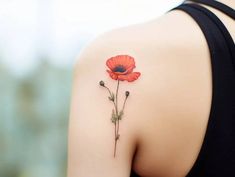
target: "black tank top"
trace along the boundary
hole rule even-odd
[[[203,33],[207,41],[208,47],[210,53],[212,74],[212,98],[210,112],[204,140],[197,158],[192,167],[186,176],[187,177],[235,177],[235,44],[230,34],[220,19],[212,12],[206,8],[198,4],[199,3],[210,6],[219,10],[234,20],[235,18],[235,10],[224,4],[213,0],[191,0],[191,2],[186,1],[170,10],[169,11],[175,10],[175,9],[184,11],[196,21]],[[131,177],[140,177],[133,171],[131,171]]]

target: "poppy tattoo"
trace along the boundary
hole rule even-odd
[[[109,69],[110,70],[106,70],[109,75],[112,79],[117,80],[117,86],[115,95],[105,84],[102,80],[98,83],[103,87],[106,88],[109,93],[109,95],[108,99],[112,102],[113,102],[114,108],[112,109],[111,120],[115,127],[115,136],[114,141],[115,139],[114,150],[114,158],[116,154],[116,152],[117,141],[120,137],[119,130],[119,122],[122,118],[124,114],[124,110],[127,98],[129,97],[130,93],[129,91],[125,91],[125,97],[122,108],[119,112],[118,107],[118,98],[119,82],[121,81],[125,81],[132,82],[138,79],[141,74],[140,72],[133,72],[133,69],[136,67],[134,58],[128,55],[118,55],[107,59],[106,64]]]

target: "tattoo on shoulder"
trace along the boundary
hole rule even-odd
[[[114,107],[112,110],[111,117],[111,121],[114,125],[115,130],[114,133],[115,137],[114,138],[114,157],[115,159],[117,142],[118,141],[120,137],[119,130],[119,122],[122,118],[124,114],[124,110],[127,98],[129,97],[130,93],[129,91],[125,91],[124,95],[125,97],[121,110],[118,109],[118,93],[120,82],[121,81],[125,81],[132,82],[138,79],[141,74],[140,72],[133,72],[134,68],[136,67],[134,58],[128,55],[118,55],[107,59],[106,64],[109,69],[107,70],[106,70],[109,75],[112,79],[117,81],[116,93],[112,92],[102,80],[99,83],[99,85],[107,89],[107,90],[109,94],[108,99],[112,102]]]

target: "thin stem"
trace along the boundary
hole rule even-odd
[[[119,133],[118,135],[119,127],[119,118],[118,118],[117,131],[117,141],[119,138]]]
[[[123,108],[122,106],[122,111],[124,111],[126,101],[128,97],[126,96],[125,100],[124,101]]]
[[[117,127],[116,124],[116,120],[115,123],[115,143],[114,152],[114,156],[115,158],[116,151],[117,141],[119,137],[118,132],[119,128],[119,124],[118,109],[118,95],[119,83],[119,79],[118,82],[116,92],[116,96],[115,94],[116,97],[115,102],[116,100],[116,105],[114,102],[116,113],[116,115],[118,119],[117,122],[118,120]]]
[[[109,92],[110,96],[112,96],[110,89],[106,86],[104,86]]]
[[[118,116],[118,95],[119,83],[119,79],[118,82],[116,90],[116,112]]]
[[[112,95],[110,90],[107,86],[103,86],[109,91],[110,97],[112,97]],[[116,105],[114,101],[112,99],[112,101],[114,104],[115,109],[116,109]]]
[[[115,139],[114,152],[114,158],[116,154],[116,141],[117,143],[116,138],[116,121],[115,123]]]
[[[120,82],[118,79],[118,82],[116,92],[116,106],[117,106],[116,110],[116,114],[118,118],[117,122],[118,120],[117,127],[117,134],[116,134],[118,137],[119,125],[119,118],[118,113],[119,115],[118,110],[118,97],[119,83]]]

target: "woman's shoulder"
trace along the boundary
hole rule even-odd
[[[151,97],[156,94],[156,91],[163,88],[166,83],[169,84],[173,82],[164,79],[172,79],[172,75],[182,78],[183,71],[187,72],[193,68],[198,57],[204,57],[207,53],[206,42],[201,33],[200,29],[194,27],[196,26],[192,20],[185,14],[179,11],[173,11],[165,14],[160,17],[144,23],[140,23],[119,28],[113,29],[98,36],[86,45],[77,57],[77,61],[74,68],[75,73],[89,72],[94,69],[101,70],[105,68],[105,63],[108,58],[120,55],[128,55],[134,58],[138,69],[142,71],[142,81],[138,83],[141,91]],[[105,73],[101,72],[96,74],[102,75]],[[193,23],[195,26],[191,27]],[[165,89],[161,90],[165,92]]]
[[[136,79],[133,83],[125,80],[119,84],[119,92],[125,98],[124,92],[129,90],[129,96],[126,104],[123,122],[121,125],[121,139],[128,135],[128,141],[124,142],[123,151],[130,155],[129,160],[136,149],[132,167],[142,176],[149,176],[149,174],[165,176],[184,176],[190,168],[197,156],[205,133],[210,108],[212,89],[211,66],[210,55],[205,37],[196,22],[187,14],[179,10],[174,10],[150,21],[111,30],[100,35],[88,44],[84,48],[77,58],[74,71],[75,92],[79,91],[78,96],[74,96],[81,108],[79,112],[75,103],[74,109],[77,114],[85,112],[83,116],[85,121],[88,117],[87,124],[96,116],[95,123],[99,126],[95,130],[107,133],[111,131],[107,122],[106,117],[109,113],[111,108],[107,100],[103,100],[103,90],[97,89],[97,83],[101,80],[115,92],[116,86],[115,79],[119,73],[113,73],[121,70],[119,65],[124,64],[126,73],[137,72],[141,73],[137,80],[136,77],[128,79]],[[128,59],[121,59],[122,63],[118,63],[117,56],[129,56]],[[91,128],[93,132],[95,126],[90,126],[87,128],[83,126],[81,129],[88,133],[85,129]],[[113,69],[112,75],[106,70]],[[102,136],[99,136],[99,143]],[[103,124],[99,123],[103,120]]]

